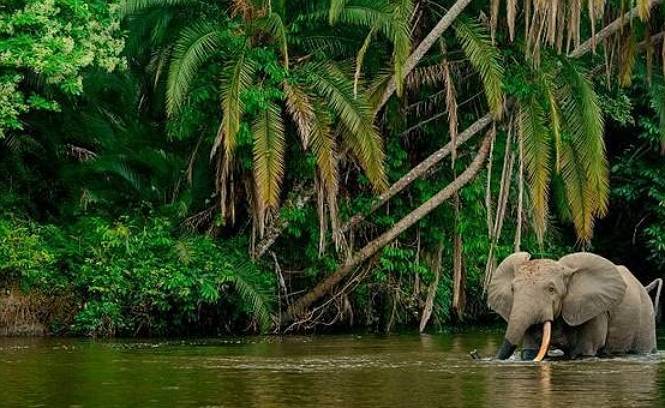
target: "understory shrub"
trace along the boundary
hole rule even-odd
[[[217,334],[229,331],[262,331],[269,327],[275,277],[248,260],[246,239],[238,238],[220,243],[205,235],[178,234],[176,226],[164,217],[151,215],[147,217],[127,216],[111,221],[98,217],[83,217],[71,226],[39,225],[15,215],[7,214],[0,221],[0,277],[7,286],[17,283],[24,292],[37,292],[57,296],[72,295],[76,300],[73,322],[64,330],[69,333],[88,336],[191,334]]]

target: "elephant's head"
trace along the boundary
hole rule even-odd
[[[616,266],[608,260],[600,256],[589,253],[576,253],[565,256],[557,261],[546,259],[530,260],[530,256],[527,252],[513,253],[503,261],[493,273],[488,292],[488,305],[507,321],[508,325],[503,344],[497,355],[498,360],[510,357],[528,329],[542,325],[543,334],[540,348],[536,360],[541,360],[549,347],[551,322],[560,316],[569,326],[577,326],[610,309],[622,299],[626,288],[626,284]]]

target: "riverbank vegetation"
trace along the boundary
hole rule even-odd
[[[0,327],[10,333],[46,333],[103,336],[185,335],[363,329],[386,332],[402,329],[438,330],[452,324],[493,318],[485,306],[484,286],[497,261],[515,250],[526,250],[541,258],[588,248],[630,268],[645,282],[662,274],[665,263],[665,57],[663,28],[665,9],[659,0],[490,0],[324,0],[318,1],[242,0],[11,0],[0,5],[0,282]]]

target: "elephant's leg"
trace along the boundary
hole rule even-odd
[[[608,315],[604,313],[573,329],[576,330],[574,344],[570,344],[570,357],[573,358],[588,356],[596,356],[605,345],[608,329]]]

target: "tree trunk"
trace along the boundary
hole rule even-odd
[[[435,275],[433,280],[428,289],[425,305],[423,309],[419,326],[419,332],[423,333],[431,317],[431,316],[441,274],[442,266],[443,240],[441,240],[438,245],[433,262],[430,263]]]
[[[452,144],[448,144],[432,154],[396,182],[384,193],[379,196],[367,214],[360,213],[355,215],[344,224],[339,231],[343,233],[347,232],[373,212],[379,208],[416,179],[422,176],[430,169],[437,164],[451,152]],[[465,7],[469,4],[470,0],[458,0],[410,56],[404,70],[405,76],[409,73],[426,53],[436,40],[452,23]],[[637,6],[596,33],[593,40],[588,40],[573,50],[568,56],[578,58],[589,52],[592,47],[592,43],[600,41],[615,33],[631,21],[637,13]],[[456,146],[462,145],[491,122],[492,116],[488,113],[479,119],[458,135]],[[274,242],[288,224],[278,224],[276,229],[271,229],[257,246],[255,253],[256,258],[261,257]],[[381,104],[377,107],[377,111],[383,107],[395,90],[394,76],[384,93]],[[652,0],[651,7],[661,4],[664,0]]]
[[[639,5],[638,5],[619,17],[599,31],[592,37],[574,49],[568,56],[572,58],[578,58],[591,50],[594,45],[602,41],[618,31],[631,22],[634,17],[638,15]],[[650,9],[656,5],[661,4],[664,0],[651,0],[649,7]]]
[[[465,277],[463,257],[463,245],[461,233],[456,230],[454,240],[453,263],[453,296],[452,307],[459,320],[463,320],[464,316],[464,309],[466,301],[465,290],[465,285],[466,281]]]
[[[523,195],[524,189],[524,173],[523,150],[522,138],[520,133],[516,131],[516,136],[518,140],[519,157],[518,190],[518,203],[516,221],[516,229],[514,243],[514,252],[520,252],[521,248],[522,224],[524,199]]]
[[[253,259],[257,259],[263,256],[268,249],[272,246],[277,239],[290,223],[280,217],[277,217],[267,230],[264,236],[258,244],[257,243],[251,254]],[[314,194],[314,190],[310,189],[303,192],[296,197],[292,205],[294,208],[300,210],[309,202]]]
[[[427,53],[436,41],[450,26],[464,9],[470,4],[471,0],[457,0],[444,16],[442,17],[436,25],[420,43],[416,49],[411,53],[406,62],[404,67],[402,81],[409,74]],[[393,74],[382,96],[380,103],[375,109],[375,113],[379,112],[396,90],[396,79]]]
[[[341,233],[345,233],[352,229],[369,215],[381,207],[393,197],[407,187],[410,183],[426,174],[431,169],[451,153],[453,146],[452,141],[433,153],[413,168],[406,174],[393,184],[385,192],[380,195],[372,205],[368,212],[364,213],[357,213],[346,222],[340,229]],[[457,148],[469,140],[489,124],[492,120],[492,116],[489,113],[479,119],[457,136],[455,146]]]
[[[491,132],[484,139],[476,156],[470,165],[454,180],[430,199],[396,223],[392,228],[371,242],[354,254],[352,258],[348,260],[335,272],[326,278],[310,291],[295,302],[289,309],[287,316],[284,316],[283,321],[292,321],[294,317],[301,315],[311,305],[330,291],[341,281],[363,262],[376,253],[386,245],[391,242],[407,229],[415,224],[448,199],[474,178],[482,167],[487,156],[492,138]]]
[[[347,232],[373,212],[379,208],[416,179],[420,177],[437,164],[451,152],[452,143],[448,144],[429,156],[391,186],[387,191],[380,195],[367,214],[356,214],[341,227],[341,232]],[[447,28],[468,3],[464,4],[454,16],[451,14],[457,5],[465,1],[459,0],[440,21],[434,29],[410,56],[408,61],[413,60],[417,63],[431,46],[436,39],[432,39],[429,45],[425,43],[448,16],[452,19],[441,33]],[[618,18],[601,30],[596,33],[594,41],[600,41],[615,33],[629,22],[637,14],[637,8],[633,8],[622,16]],[[458,135],[456,147],[460,146],[493,121],[491,114],[487,113]],[[592,40],[589,39],[571,52],[568,56],[578,58],[590,52]],[[389,87],[384,94],[385,101],[380,105],[379,110],[396,89],[392,80],[392,91],[388,92],[391,88]],[[427,46],[427,50],[420,57],[416,55],[423,46]],[[416,66],[406,65],[405,73],[409,72]],[[661,3],[665,0],[653,0],[651,6]]]

